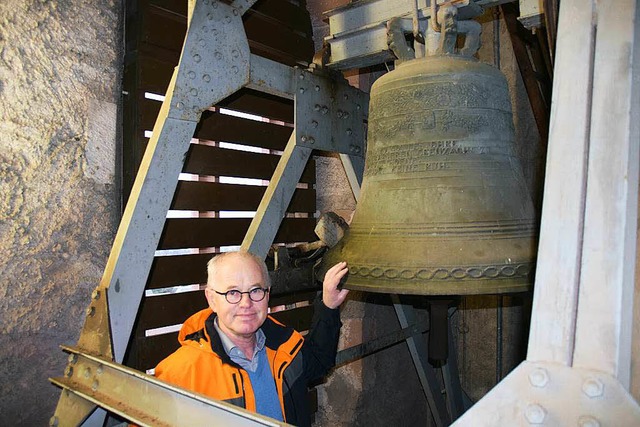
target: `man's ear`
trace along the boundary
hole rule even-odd
[[[209,288],[205,288],[205,296],[209,305],[210,308],[215,312],[216,312],[215,304],[214,291]]]

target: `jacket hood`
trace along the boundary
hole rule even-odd
[[[206,308],[189,317],[184,323],[181,328],[179,332],[178,339],[181,345],[185,345],[187,340],[193,340],[192,334],[201,333],[205,330],[205,324],[207,319],[213,314],[213,310],[210,308]],[[208,338],[203,336],[207,341],[211,341]]]

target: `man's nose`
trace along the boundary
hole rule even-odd
[[[252,302],[248,293],[246,293],[241,294],[241,299],[239,303],[240,306],[251,306]]]

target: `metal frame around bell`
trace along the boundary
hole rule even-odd
[[[103,410],[94,411],[98,406],[119,414],[140,425],[210,425],[212,414],[224,420],[223,425],[282,425],[264,417],[222,404],[167,385],[147,375],[129,369],[121,365],[165,220],[194,131],[203,111],[244,87],[295,100],[295,127],[284,153],[243,246],[257,253],[266,254],[313,148],[339,152],[354,175],[363,171],[364,120],[368,110],[368,95],[349,85],[343,77],[311,67],[307,70],[290,67],[250,54],[241,16],[256,0],[236,0],[229,5],[217,0],[188,0],[188,28],[179,63],[175,69],[122,218],[101,282],[93,293],[77,348],[63,347],[70,355],[64,377],[50,379],[63,389],[51,425],[102,425],[105,415]],[[166,419],[161,419],[150,402],[170,402],[173,410]],[[119,392],[123,387],[140,391],[123,399]],[[202,410],[202,401],[211,408]]]

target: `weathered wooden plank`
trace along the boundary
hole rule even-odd
[[[181,285],[200,284],[206,283],[207,277],[206,267],[207,263],[215,254],[208,253],[204,254],[193,254],[155,257],[146,289],[152,289],[163,288]],[[274,281],[273,284],[273,291],[270,296],[271,306],[287,304],[300,301],[311,301],[316,297],[317,290],[304,290],[293,292],[283,293],[284,289],[281,289],[281,285]],[[269,275],[279,277],[283,276],[279,272],[275,273],[271,271]],[[292,279],[289,275],[290,280],[301,280],[294,276]],[[319,290],[320,284],[317,285]]]
[[[135,363],[129,365],[139,370],[144,371],[155,367],[159,362],[179,348],[178,336],[178,332],[149,337],[139,336],[134,341],[134,346],[137,351]]]
[[[174,325],[181,324],[190,316],[198,311],[207,307],[208,305],[203,291],[188,292],[165,295],[149,297],[144,298],[140,307],[137,326],[140,331]]]
[[[248,40],[252,42],[256,42],[271,47],[271,50],[262,52],[267,58],[278,61],[283,59],[288,62],[287,58],[294,58],[298,61],[310,62],[313,55],[314,46],[310,37],[306,32],[306,25],[309,20],[301,21],[286,21],[279,19],[278,15],[269,16],[251,9],[243,17],[243,21]],[[185,17],[162,8],[150,7],[143,14],[143,20],[149,24],[143,24],[140,42],[180,53],[186,32],[187,26]],[[281,7],[285,3],[281,1]]]
[[[293,123],[294,119],[293,104],[292,100],[281,98],[253,90],[244,88],[219,103],[219,106],[230,109],[288,123]],[[140,83],[139,88],[140,94],[147,92],[164,95],[174,68],[177,63],[177,58],[175,63],[167,60],[152,57],[146,52],[144,57],[139,60]],[[158,103],[151,103],[145,106],[145,123],[154,123],[160,107]],[[160,51],[156,48],[152,48],[156,52]]]
[[[237,245],[241,243],[252,219],[244,218],[177,218],[175,219],[167,219],[158,249],[197,248]],[[274,241],[280,243],[291,243],[303,241],[312,241],[317,239],[314,234],[315,218],[284,218]]]
[[[292,100],[281,98],[250,89],[243,88],[217,105],[234,110],[258,115],[264,117],[289,123],[294,123],[294,108]]]
[[[278,155],[264,154],[225,149],[204,145],[192,144],[188,153],[183,172],[200,175],[227,176],[270,180],[280,158]],[[315,164],[309,161],[302,175],[300,182],[307,183],[315,183]]]
[[[204,140],[229,142],[283,151],[293,129],[293,127],[253,120],[211,111],[204,111],[193,137]],[[160,102],[144,98],[140,103],[140,111],[141,115],[140,128],[147,130],[152,130],[161,106]]]
[[[174,69],[178,62],[179,57],[179,53],[177,54],[174,63],[170,58],[166,59],[158,58],[158,53],[160,49],[153,47],[149,47],[138,59],[138,65],[140,76],[140,82],[138,88],[140,92],[140,99],[144,100],[144,92],[148,92],[163,95],[165,94]],[[155,102],[156,109],[150,129],[152,129],[160,108],[160,102]],[[142,109],[150,107],[143,104],[139,107]],[[150,101],[146,100],[145,104]]]
[[[305,301],[313,302],[317,296],[318,292],[314,290],[310,291],[295,292],[283,295],[270,296],[269,305],[271,307],[275,307],[281,305],[285,305]]]
[[[292,127],[277,124],[246,119],[226,114],[222,114],[215,112],[207,111],[203,115],[196,130],[195,137],[201,139],[220,141],[231,142],[279,150],[283,151],[293,130]]]
[[[301,62],[310,63],[314,53],[314,46],[312,40],[304,33],[300,30],[293,30],[277,20],[267,19],[261,14],[252,12],[247,12],[243,17],[247,37],[250,41],[250,46],[256,42],[269,47],[269,50],[262,50],[261,56],[284,63],[291,62],[285,59],[291,57]]]
[[[170,12],[164,9],[153,7],[149,7],[142,10],[142,22],[141,43],[157,46],[174,51],[181,52],[187,28],[186,17]]]
[[[288,0],[261,0],[253,5],[247,13],[258,13],[264,16],[265,18],[274,20],[285,26],[301,32],[311,34],[310,19],[306,7],[305,2],[292,2]],[[162,12],[176,14],[186,20],[187,10],[187,1],[165,0],[151,0],[149,3],[150,8],[158,9]],[[226,3],[231,3],[227,0]]]
[[[149,0],[148,3],[150,8],[163,9],[167,11],[181,16],[186,20],[187,12],[187,8],[188,2],[184,1],[176,0]]]
[[[311,23],[305,2],[301,1],[296,4],[288,0],[264,0],[256,3],[248,13],[259,13],[292,29],[307,34],[312,34]]]
[[[151,289],[162,288],[179,285],[196,284],[206,283],[207,277],[206,264],[213,256],[213,254],[190,254],[188,255],[156,257],[153,262],[146,289]]]
[[[214,211],[224,210],[229,211],[255,211],[261,200],[266,188],[261,186],[238,185],[207,182],[179,181],[171,208],[175,210]],[[315,199],[316,195],[314,189],[297,189],[288,208],[288,212],[306,212],[311,213],[315,212]]]

